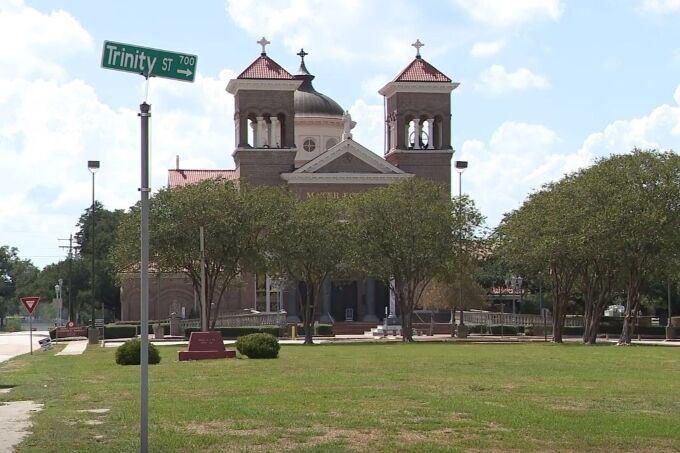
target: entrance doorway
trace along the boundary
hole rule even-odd
[[[357,281],[332,281],[331,300],[331,313],[335,321],[356,321],[358,316],[357,309]]]

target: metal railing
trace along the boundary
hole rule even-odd
[[[288,314],[284,311],[273,313],[257,313],[235,314],[219,315],[215,323],[215,327],[243,327],[272,326],[285,327]],[[180,321],[180,329],[195,328],[201,328],[200,319],[185,319]]]
[[[525,314],[499,313],[495,312],[466,312],[464,314],[464,319],[465,323],[491,325],[515,325],[520,326],[543,325],[544,319],[543,315]],[[578,327],[583,326],[583,318],[580,316],[566,316],[564,326],[569,327]],[[552,324],[552,316],[548,316],[545,321],[549,324]]]

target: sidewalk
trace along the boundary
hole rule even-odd
[[[511,336],[471,335],[464,339],[453,338],[448,334],[437,334],[430,336],[414,336],[415,342],[448,342],[478,344],[507,344],[530,343],[545,343],[544,337],[536,336]],[[314,337],[314,344],[343,343],[371,343],[402,342],[402,336],[373,337],[364,335],[338,335],[333,337]],[[680,340],[637,340],[633,339],[631,344],[643,346],[673,346],[680,347]],[[166,341],[156,341],[151,337],[149,341],[157,346],[175,346],[188,345],[188,340]],[[280,345],[302,345],[304,341],[304,336],[299,336],[295,339],[285,338],[279,338]],[[128,339],[106,340],[105,347],[110,348],[116,348]],[[598,338],[597,344],[617,344],[617,339],[608,339]],[[582,343],[582,337],[565,337],[563,342],[576,343]],[[228,346],[233,346],[236,340],[226,339],[223,343]],[[549,336],[547,342],[551,341]]]
[[[69,342],[63,350],[54,355],[80,355],[84,353],[86,349],[88,344],[88,340],[79,340],[77,341],[73,341]]]

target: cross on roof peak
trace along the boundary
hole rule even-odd
[[[299,55],[304,62],[304,57],[308,55],[308,53],[303,50],[305,49],[301,48],[300,52],[295,55]]]
[[[266,55],[266,51],[265,47],[272,42],[268,41],[264,36],[256,43],[262,46],[262,50],[261,55],[264,56]]]
[[[415,43],[411,44],[411,46],[415,47],[417,51],[416,58],[421,58],[420,52],[420,48],[424,46],[426,44],[423,44],[418,38]]]

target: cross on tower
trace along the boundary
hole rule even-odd
[[[303,50],[305,49],[301,48],[301,51],[295,55],[299,55],[304,62],[304,57],[308,55],[308,53]]]
[[[420,39],[417,39],[415,43],[411,44],[412,46],[416,48],[417,51],[416,58],[420,58],[421,57],[420,52],[420,48],[424,46],[425,45],[418,40]]]
[[[262,37],[257,43],[262,46],[262,50],[261,55],[266,55],[266,51],[265,49],[266,45],[270,44],[272,42],[268,41],[265,37]]]

